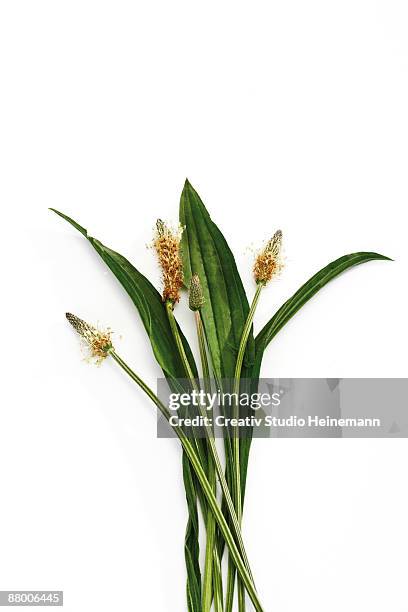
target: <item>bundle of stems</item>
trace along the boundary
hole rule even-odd
[[[155,357],[164,374],[171,389],[183,388],[186,380],[190,389],[209,397],[214,379],[219,390],[227,383],[234,399],[231,415],[236,419],[242,414],[239,399],[243,380],[250,380],[251,390],[256,390],[263,356],[266,346],[299,309],[328,282],[350,267],[372,260],[388,258],[373,252],[358,252],[343,256],[324,267],[300,288],[273,316],[257,336],[253,338],[253,319],[263,288],[282,271],[282,232],[278,230],[256,255],[253,270],[255,288],[252,304],[248,303],[232,254],[223,236],[211,219],[196,191],[186,180],[180,202],[180,226],[173,228],[161,220],[157,221],[153,244],[162,273],[163,289],[161,295],[145,277],[125,258],[89,235],[86,229],[62,213],[52,209],[85,236],[128,293],[139,313],[150,340]],[[187,607],[190,612],[233,612],[236,582],[238,612],[245,612],[248,601],[246,595],[257,612],[263,612],[241,533],[247,469],[252,435],[250,428],[242,438],[237,424],[224,437],[225,461],[219,455],[212,426],[206,424],[212,415],[209,404],[198,402],[198,412],[203,418],[203,431],[186,430],[179,426],[171,425],[181,445],[183,453],[183,475],[187,501],[188,519],[185,542]],[[164,403],[114,349],[111,331],[98,329],[73,314],[67,313],[67,318],[89,350],[91,357],[100,363],[109,357],[135,382],[157,408],[164,419],[170,423],[170,411]],[[200,372],[189,345],[175,318],[175,309],[180,300],[183,284],[189,289],[189,307],[194,318],[200,362]],[[206,532],[205,561],[201,569],[199,554],[199,506]],[[226,546],[228,553],[227,581],[225,586],[221,560]]]

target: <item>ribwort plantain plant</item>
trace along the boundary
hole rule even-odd
[[[344,255],[320,270],[283,304],[255,337],[253,333],[254,315],[263,289],[282,269],[282,233],[278,230],[256,256],[253,268],[255,285],[251,306],[248,301],[233,255],[223,235],[211,218],[197,193],[187,180],[181,195],[179,225],[174,229],[161,220],[157,221],[153,244],[162,274],[162,294],[125,258],[88,234],[87,230],[61,212],[51,209],[68,222],[87,239],[127,292],[138,312],[150,341],[155,358],[165,377],[171,390],[180,390],[181,379],[192,389],[198,391],[203,387],[207,395],[211,389],[211,377],[215,380],[218,388],[232,390],[237,398],[244,379],[250,381],[252,391],[256,391],[265,349],[291,317],[326,284],[351,267],[373,260],[389,260],[385,256],[372,252],[360,252]],[[184,547],[187,576],[186,590],[188,612],[233,612],[235,583],[238,577],[237,604],[239,612],[245,612],[247,593],[255,610],[263,610],[255,585],[244,546],[241,529],[249,455],[252,439],[251,430],[242,438],[234,427],[232,433],[224,437],[225,462],[219,455],[211,426],[204,427],[204,438],[194,430],[188,435],[182,428],[175,426],[174,431],[182,446],[183,476],[186,495],[188,518]],[[99,364],[109,357],[139,386],[168,422],[170,414],[169,409],[151,389],[117,353],[113,345],[111,329],[101,330],[68,313],[67,318],[89,351],[89,356]],[[199,369],[188,342],[175,318],[175,308],[179,304],[183,285],[189,289],[188,305],[195,319],[200,361]],[[206,547],[202,573],[199,552],[200,509],[206,532]],[[222,559],[225,546],[229,555],[226,591],[223,582]],[[199,404],[198,411],[202,415],[208,414],[209,406]],[[240,416],[240,406],[237,400],[233,406],[233,415]],[[218,493],[222,493],[222,502],[218,502]]]

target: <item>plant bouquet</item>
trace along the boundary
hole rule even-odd
[[[77,229],[90,243],[119,281],[135,305],[151,343],[153,353],[171,390],[190,389],[199,393],[203,388],[209,392],[214,380],[218,388],[228,385],[233,397],[238,398],[244,382],[256,391],[265,349],[280,330],[302,306],[330,281],[349,268],[373,260],[390,259],[374,252],[358,252],[342,256],[319,271],[284,303],[254,338],[253,319],[263,289],[282,269],[282,233],[278,230],[256,255],[253,268],[254,294],[249,303],[232,253],[223,235],[211,218],[199,196],[187,180],[181,195],[179,225],[173,229],[161,220],[157,221],[153,244],[162,273],[163,285],[161,293],[125,258],[88,234],[86,229],[64,214],[52,209]],[[235,600],[235,584],[239,612],[244,612],[248,603],[246,593],[256,611],[263,610],[245,549],[241,531],[247,472],[252,436],[250,427],[242,437],[234,424],[224,436],[224,452],[220,454],[211,425],[205,425],[203,435],[182,427],[172,426],[182,448],[183,475],[188,513],[185,543],[187,609],[191,612],[232,612]],[[138,385],[157,408],[166,421],[171,422],[169,408],[123,359],[115,350],[110,329],[100,330],[68,312],[67,318],[98,363],[109,357]],[[184,285],[188,290],[188,304],[195,320],[199,350],[199,366],[175,317]],[[203,525],[206,533],[206,546],[203,567],[199,563],[199,531]],[[233,423],[237,422],[241,408],[237,398],[232,404]],[[209,407],[200,402],[197,409],[202,418],[208,415]],[[228,554],[227,572],[223,572],[222,560],[226,550]]]

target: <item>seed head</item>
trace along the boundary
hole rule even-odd
[[[156,231],[154,237],[153,245],[156,251],[162,273],[163,289],[163,301],[170,300],[173,304],[178,302],[180,298],[180,290],[183,284],[183,273],[180,244],[181,241],[182,229],[180,225],[176,230],[172,228],[159,218],[156,223]]]
[[[90,325],[83,320],[70,313],[66,313],[66,317],[67,319],[80,336],[89,353],[89,358],[95,360],[98,365],[108,356],[109,352],[113,347],[111,339],[112,332],[109,329],[105,330],[100,330]]]
[[[255,260],[253,271],[256,282],[266,284],[275,276],[280,273],[283,266],[281,255],[282,245],[282,233],[279,229],[268,242],[264,248],[258,254]]]
[[[191,278],[190,282],[189,291],[189,307],[192,311],[196,311],[201,309],[205,302],[202,290],[202,288],[199,276],[195,273]]]

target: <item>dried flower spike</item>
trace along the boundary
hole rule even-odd
[[[262,251],[257,255],[253,270],[255,279],[257,283],[267,284],[274,276],[280,273],[282,266],[281,252],[282,246],[282,233],[279,229],[268,242]]]
[[[90,325],[76,316],[70,313],[66,313],[66,317],[67,319],[80,336],[89,351],[89,358],[95,359],[98,366],[106,358],[113,347],[111,339],[112,332],[109,330],[100,330]]]
[[[189,291],[189,307],[192,311],[196,311],[201,309],[205,302],[202,290],[202,288],[199,276],[195,273],[191,278],[190,282]]]
[[[169,301],[176,304],[180,298],[180,291],[183,284],[183,272],[180,248],[182,230],[181,225],[175,230],[159,219],[156,221],[156,230],[153,245],[156,251],[162,272],[163,288],[163,301]]]

